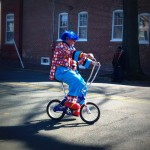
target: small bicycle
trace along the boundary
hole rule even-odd
[[[89,124],[93,124],[97,121],[99,120],[100,116],[100,110],[98,106],[95,103],[91,102],[86,102],[86,100],[81,98],[76,101],[81,105],[80,113],[80,117],[85,123]],[[65,106],[64,105],[64,104],[66,100],[66,96],[65,96],[63,100],[61,101],[57,99],[51,100],[48,104],[46,110],[49,117],[54,120],[60,120],[66,115],[73,115],[73,110]],[[95,65],[93,67],[90,75],[85,85],[85,86],[89,87],[93,82],[95,79],[100,68],[100,63],[96,61]],[[66,94],[63,82],[62,85],[62,87],[65,94],[66,95]],[[97,65],[97,71],[96,69],[95,75],[93,75],[95,70],[95,68]]]

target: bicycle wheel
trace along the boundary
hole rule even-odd
[[[59,120],[63,118],[65,114],[65,112],[57,110],[56,106],[57,107],[58,106],[59,108],[58,104],[59,106],[60,100],[56,99],[55,99],[51,101],[50,101],[47,106],[47,109],[46,110],[49,117],[54,120]]]
[[[82,120],[88,124],[92,124],[96,122],[100,117],[100,110],[97,105],[91,102],[87,102],[86,105],[82,105],[80,111],[80,116]]]

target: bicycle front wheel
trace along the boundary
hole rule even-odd
[[[65,114],[66,113],[62,111],[58,111],[56,107],[60,107],[58,106],[60,102],[61,101],[57,99],[53,99],[55,100],[50,101],[47,106],[47,109],[46,110],[49,117],[54,120],[59,120],[63,118]]]
[[[91,102],[87,102],[86,105],[82,105],[80,111],[80,116],[82,120],[88,124],[93,124],[97,121],[99,120],[100,116],[100,110],[97,105]]]

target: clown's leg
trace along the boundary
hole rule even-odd
[[[71,109],[74,110],[73,113],[73,115],[78,116],[80,115],[80,107],[81,109],[80,104],[76,103],[77,99],[77,97],[73,96],[67,96],[67,101],[65,102],[65,106],[66,106]]]
[[[85,92],[84,93],[86,96],[87,87],[85,87],[85,83],[86,84],[84,80],[78,72],[76,71],[71,70],[65,67],[58,67],[55,74],[55,78],[60,81],[64,82],[69,85],[69,91],[68,95],[75,96],[80,96],[82,95],[82,91],[83,87]]]

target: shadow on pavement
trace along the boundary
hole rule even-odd
[[[43,130],[55,130],[59,128],[66,128],[68,125],[69,129],[71,126],[78,126],[75,124],[70,125],[68,124],[67,126],[59,124],[59,122],[57,122],[59,125],[55,126],[56,125],[56,122],[50,120],[41,120],[43,121],[29,122],[25,123],[27,124],[15,126],[10,126],[0,127],[0,136],[1,144],[4,139],[4,141],[8,140],[11,141],[15,141],[23,143],[25,146],[25,148],[35,150],[51,150],[49,149],[58,150],[100,150],[109,150],[111,146],[107,145],[97,146],[89,146],[64,142],[57,139],[56,139],[49,134],[43,135],[44,134],[39,134],[37,133]]]

